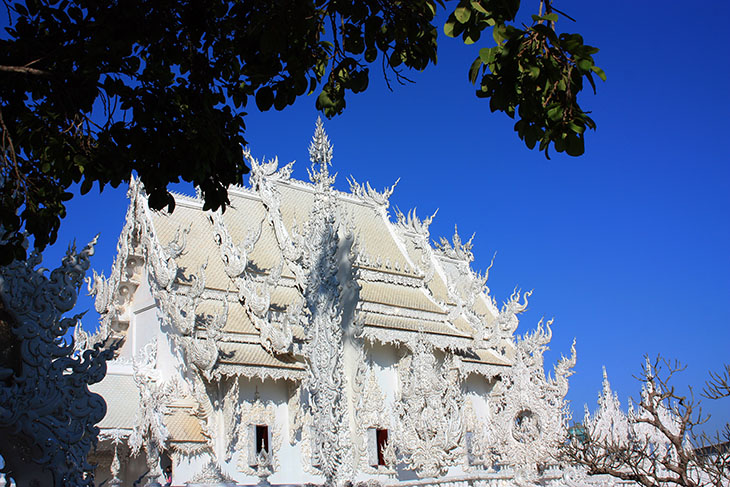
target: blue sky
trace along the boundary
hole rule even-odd
[[[378,67],[373,67],[369,91],[349,98],[346,113],[324,124],[334,144],[334,170],[339,173],[337,187],[346,189],[349,174],[380,189],[402,178],[390,202],[404,211],[415,206],[422,217],[440,209],[431,227],[432,238],[451,237],[455,223],[464,238],[475,232],[475,269],[485,270],[494,252],[498,253],[487,284],[500,305],[516,287],[535,290],[528,310],[522,317],[519,334],[533,329],[542,316],[555,318],[553,341],[546,360],[551,365],[577,338],[578,360],[569,395],[576,419],[581,419],[584,402],[594,408],[601,381],[601,365],[605,365],[623,404],[640,390],[635,379],[647,354],[679,359],[689,367],[677,384],[701,386],[710,370],[718,371],[730,358],[730,149],[725,139],[730,130],[728,2],[695,2],[690,6],[676,2],[592,2],[564,0],[555,5],[578,20],[577,24],[561,21],[563,29],[582,33],[587,43],[601,48],[595,62],[607,72],[608,82],[598,84],[598,94],[584,93],[581,99],[599,126],[587,135],[586,154],[578,159],[555,154],[548,162],[540,152],[527,150],[512,129],[513,122],[501,113],[491,114],[486,101],[476,99],[466,74],[481,45],[467,46],[441,35],[437,67],[410,75],[417,83],[387,91]],[[260,114],[250,105],[246,136],[256,158],[278,155],[281,162],[297,161],[294,177],[306,179],[307,149],[317,114],[312,96],[283,111]],[[102,233],[93,267],[109,272],[126,207],[125,190],[105,190],[101,196],[93,194],[73,199],[55,249],[46,256],[48,268],[74,236],[83,244],[98,232]],[[715,416],[709,426],[730,420],[730,398],[702,408]],[[90,299],[84,298],[79,307],[93,309]],[[91,312],[84,322],[92,326]]]

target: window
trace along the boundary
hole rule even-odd
[[[263,451],[266,453],[269,453],[268,435],[268,425],[256,425],[256,431],[255,429],[256,437],[256,453],[259,454]]]
[[[271,453],[270,446],[271,444],[270,429],[268,425],[260,424],[249,424],[249,443],[248,460],[249,466],[253,467],[258,466],[261,461],[268,461]]]
[[[370,428],[367,431],[367,440],[369,465],[374,467],[381,466],[386,466],[385,452],[388,442],[388,429]]]
[[[377,465],[385,466],[386,464],[384,455],[386,446],[388,441],[388,429],[376,429],[377,453]]]

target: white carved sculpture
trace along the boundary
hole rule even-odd
[[[141,355],[134,360],[134,379],[140,393],[140,407],[135,418],[134,428],[129,440],[133,456],[138,454],[143,447],[146,454],[148,472],[146,486],[159,486],[158,478],[162,475],[159,459],[159,452],[164,446],[169,433],[164,421],[165,408],[178,389],[174,383],[162,380],[156,367],[157,341],[153,340],[143,348]]]
[[[543,365],[543,354],[551,338],[551,320],[544,324],[541,320],[535,332],[526,334],[517,342],[514,364],[495,387],[492,405],[493,431],[500,457],[500,463],[516,468],[525,479],[536,479],[537,467],[557,463],[557,449],[567,433],[567,422],[570,417],[565,398],[568,391],[568,379],[576,362],[575,342],[570,357],[561,359],[555,367],[554,377],[545,377]]]
[[[236,446],[240,453],[237,465],[239,471],[265,479],[279,468],[279,457],[278,453],[281,446],[281,426],[276,421],[276,408],[273,402],[269,401],[265,403],[257,395],[253,403],[244,403],[241,408],[240,420],[236,426],[240,440]],[[268,450],[256,451],[255,425],[266,425],[270,436],[268,440]]]
[[[306,328],[307,340],[304,352],[308,367],[306,389],[309,394],[309,407],[311,411],[311,425],[316,434],[311,440],[312,457],[318,465],[327,485],[333,485],[349,477],[352,472],[352,454],[348,429],[349,417],[345,392],[345,380],[343,367],[342,304],[341,300],[342,286],[338,279],[338,255],[341,243],[331,185],[334,181],[334,176],[329,176],[328,169],[332,156],[332,149],[322,127],[320,119],[309,151],[313,166],[309,173],[317,191],[309,219],[304,226],[302,241],[303,267],[308,270],[304,295],[310,320]]]
[[[70,247],[60,266],[48,274],[41,267],[41,254],[32,252],[27,261],[17,261],[0,268],[0,298],[3,314],[3,326],[7,326],[17,341],[13,343],[3,343],[3,347],[17,347],[14,359],[0,367],[0,450],[16,481],[24,485],[34,481],[47,485],[66,486],[89,485],[91,481],[88,473],[94,470],[85,458],[96,443],[99,430],[95,425],[105,416],[106,406],[101,396],[90,392],[87,386],[101,380],[106,372],[106,361],[113,356],[115,345],[102,351],[100,343],[73,356],[74,344],[62,340],[68,329],[77,324],[80,316],[63,317],[74,305],[94,248],[96,238],[80,252]]]
[[[373,459],[377,458],[377,451],[368,451],[378,446],[367,443],[372,440],[372,430],[381,429],[393,432],[393,414],[390,407],[386,405],[386,398],[378,383],[372,362],[368,361],[361,345],[358,350],[357,370],[353,380],[353,408],[357,430],[355,434],[355,450],[359,459],[356,469],[368,473],[378,473],[395,474],[396,454],[393,440],[389,439],[385,448],[384,455],[385,465],[374,465]]]
[[[405,357],[399,365],[399,388],[394,407],[396,420],[394,439],[395,446],[405,462],[410,466],[422,477],[432,477],[443,475],[449,466],[457,464],[463,453],[463,437],[464,433],[462,407],[463,399],[461,393],[458,366],[452,357],[447,357],[443,364],[439,366],[429,344],[423,340],[417,340],[412,354]]]

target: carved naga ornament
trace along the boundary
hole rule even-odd
[[[285,316],[281,323],[276,323],[272,318],[270,311],[271,293],[276,287],[280,279],[284,263],[283,261],[265,277],[256,277],[251,273],[246,271],[250,253],[253,249],[261,234],[261,225],[251,230],[241,244],[235,246],[220,212],[208,214],[213,227],[215,241],[219,248],[225,271],[238,290],[238,299],[243,306],[250,320],[260,332],[262,344],[267,351],[279,353],[283,353],[290,350],[293,338],[291,326],[299,323],[300,314],[293,306]]]
[[[41,264],[41,255],[34,251],[26,261],[16,261],[0,268],[0,302],[3,313],[2,324],[17,341],[3,344],[17,349],[14,360],[0,364],[0,437],[7,467],[20,485],[35,481],[47,485],[48,479],[40,480],[46,472],[51,474],[55,486],[90,485],[91,479],[85,474],[94,470],[85,458],[96,443],[99,430],[95,425],[106,415],[106,405],[100,395],[89,392],[88,386],[100,381],[106,373],[106,361],[112,358],[116,345],[102,351],[100,342],[82,353],[74,354],[74,345],[63,340],[67,330],[76,324],[82,315],[63,317],[75,305],[79,289],[89,265],[89,258],[94,252],[95,239],[79,253],[71,246],[59,267],[46,276],[46,269],[37,267]]]

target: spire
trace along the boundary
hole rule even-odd
[[[321,117],[318,116],[314,135],[310,144],[309,149],[310,160],[312,164],[311,170],[308,170],[310,179],[318,188],[331,187],[334,182],[336,175],[332,176],[329,175],[329,169],[333,156],[333,148],[325,131]],[[315,167],[319,164],[319,168]]]

